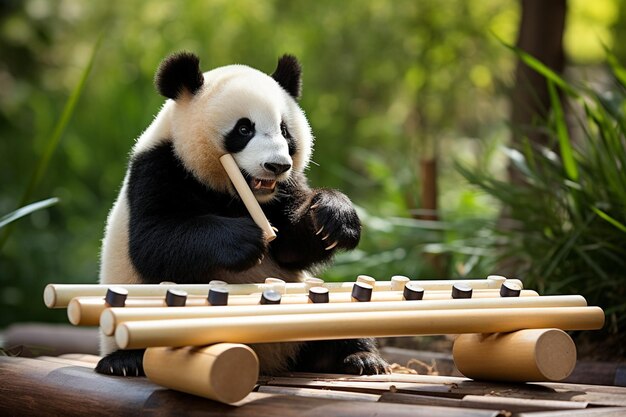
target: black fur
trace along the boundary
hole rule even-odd
[[[363,339],[316,341],[306,343],[301,349],[293,367],[293,371],[307,372],[361,374],[380,374],[389,373],[389,364],[381,358],[376,347],[374,339],[366,338]]]
[[[143,361],[144,349],[137,350],[116,351],[109,354],[99,361],[95,369],[98,373],[111,375],[126,376],[144,376]]]
[[[286,90],[294,99],[299,99],[301,92],[301,77],[302,69],[300,64],[295,56],[285,54],[278,61],[277,67],[271,76]]]
[[[221,269],[236,271],[252,268],[263,257],[267,249],[262,232],[249,216],[242,203],[228,195],[212,191],[200,183],[185,170],[175,154],[171,143],[166,143],[147,152],[137,155],[131,162],[127,196],[130,210],[129,239],[130,258],[146,284],[164,281],[172,281],[180,283],[201,283],[210,281],[212,274]]]
[[[291,135],[285,122],[281,122],[281,131],[288,144],[288,151],[290,156],[292,156],[296,153],[297,149],[295,138]]]
[[[155,85],[159,93],[168,98],[176,100],[185,90],[194,95],[202,86],[204,81],[202,73],[199,68],[199,59],[196,55],[186,52],[179,52],[168,57],[162,61],[155,75]]]
[[[255,127],[253,122],[246,118],[243,118],[238,120],[233,129],[224,137],[224,147],[228,153],[236,153],[242,151],[255,134]],[[242,128],[246,128],[246,132],[242,132]]]

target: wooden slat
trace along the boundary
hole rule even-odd
[[[322,389],[326,387],[333,389],[381,394],[389,391],[412,394],[431,395],[452,398],[462,398],[467,395],[491,395],[520,398],[566,401],[587,402],[595,406],[626,406],[626,389],[619,387],[612,387],[549,383],[515,384],[499,384],[474,381],[462,378],[420,375],[393,374],[389,375],[344,377],[332,376],[326,379],[318,375],[315,379],[303,378],[273,378],[267,381],[268,385],[291,386]]]
[[[547,412],[539,412],[521,413],[516,416],[519,417],[622,417],[626,416],[626,407],[607,407],[605,408],[593,408],[582,410],[555,411]]]
[[[270,386],[258,386],[258,392],[274,394],[281,394],[299,396],[317,398],[321,398],[337,400],[367,401],[372,402],[378,402],[381,397],[380,395],[332,390],[327,389],[325,390],[301,388]]]
[[[502,410],[509,413],[515,413],[527,411],[538,411],[572,409],[581,409],[586,408],[587,403],[582,403],[562,401],[524,399],[484,396],[466,396],[461,399],[446,398],[433,396],[394,393],[389,392],[381,395],[380,401],[385,402],[420,405],[446,406],[479,409]]]
[[[39,360],[57,363],[70,365],[75,366],[80,366],[93,369],[97,365],[94,363],[87,362],[60,357],[44,356],[40,356],[33,359]]]
[[[362,401],[345,401],[259,393],[252,393],[234,407],[194,396],[161,388],[144,378],[125,378],[100,375],[87,367],[75,366],[48,361],[11,357],[0,357],[0,378],[3,382],[0,386],[0,415],[20,416],[49,415],[76,416],[181,416],[192,415],[196,417],[231,416],[249,417],[253,416],[312,417],[344,416],[349,417],[387,416],[410,417],[490,417],[500,415],[492,410],[485,411],[399,404],[393,405]]]

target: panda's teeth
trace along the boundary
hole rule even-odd
[[[262,180],[254,179],[255,185],[254,184],[254,189],[258,189],[260,188],[262,184]]]

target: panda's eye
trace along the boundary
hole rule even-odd
[[[281,133],[284,138],[289,138],[290,136],[290,134],[285,123],[283,122],[282,121],[280,128],[281,126]]]
[[[239,135],[246,137],[251,136],[254,132],[254,127],[252,123],[249,119],[245,118],[243,118],[238,121],[236,125],[236,131],[237,131]]]

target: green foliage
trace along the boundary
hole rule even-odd
[[[490,225],[488,232],[501,237],[495,246],[499,251],[500,261],[513,262],[519,275],[527,285],[537,288],[542,294],[580,294],[585,296],[590,304],[603,307],[607,315],[609,332],[623,335],[626,330],[626,293],[624,278],[626,263],[626,129],[626,86],[622,77],[624,69],[610,55],[613,79],[608,87],[585,87],[566,82],[546,68],[525,59],[532,68],[547,76],[553,114],[545,126],[550,133],[557,152],[527,143],[523,150],[508,150],[509,156],[523,177],[524,184],[515,185],[495,179],[490,173],[459,165],[459,169],[468,180],[497,200],[505,207],[506,219]],[[572,114],[576,115],[569,132],[556,86],[571,95]]]

